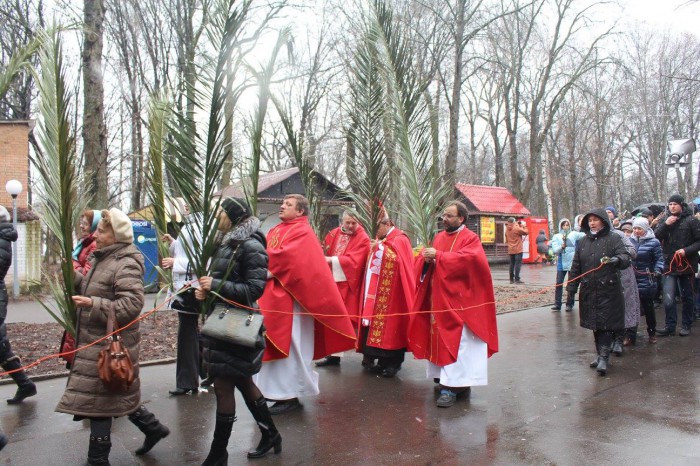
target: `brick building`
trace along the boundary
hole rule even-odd
[[[29,135],[34,126],[34,121],[28,120],[6,120],[0,122],[0,202],[12,215],[12,199],[5,189],[5,184],[12,179],[20,181],[23,189],[16,201],[18,213],[18,229],[17,254],[18,275],[23,290],[29,282],[41,280],[41,226],[36,216],[28,208],[29,158]],[[13,276],[13,267],[4,279],[8,289],[12,290]]]

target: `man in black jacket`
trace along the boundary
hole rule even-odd
[[[678,287],[680,285],[681,297],[683,303],[682,318],[682,326],[679,336],[688,336],[693,319],[694,303],[692,284],[693,278],[698,268],[698,253],[700,249],[700,222],[695,218],[687,207],[682,196],[674,193],[668,200],[666,218],[659,223],[655,230],[655,235],[661,242],[665,260],[665,265],[663,285],[663,292],[665,312],[665,328],[657,331],[657,336],[672,336],[676,334],[677,312],[675,300]]]

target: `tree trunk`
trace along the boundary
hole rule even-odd
[[[465,29],[465,0],[457,0],[457,6],[454,42],[455,49],[454,64],[454,71],[452,89],[452,97],[449,103],[449,140],[445,163],[444,182],[454,186],[456,173],[458,149],[458,139],[460,108],[461,87],[463,70],[464,35]]]
[[[109,197],[107,165],[107,134],[104,116],[104,94],[102,65],[104,5],[101,0],[84,0],[84,38],[82,54],[84,98],[83,126],[82,131],[85,168],[87,175],[87,193],[93,206],[104,208],[108,207],[110,201]]]

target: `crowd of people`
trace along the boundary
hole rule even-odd
[[[472,386],[487,385],[487,359],[498,350],[495,302],[489,265],[478,236],[466,228],[467,206],[457,201],[448,204],[441,215],[442,228],[431,244],[414,251],[407,234],[399,229],[384,208],[376,223],[376,237],[370,238],[353,210],[344,211],[340,224],[320,243],[310,225],[308,200],[300,194],[286,195],[279,210],[280,223],[265,234],[260,230],[261,222],[243,199],[223,198],[217,216],[216,250],[210,262],[208,276],[195,276],[188,258],[202,239],[190,212],[178,235],[163,234],[171,255],[162,260],[162,268],[172,272],[171,308],[179,314],[174,396],[198,393],[200,385],[212,386],[216,397],[213,438],[204,466],[228,464],[227,447],[236,417],[235,389],[239,390],[262,435],[258,445],[247,453],[248,459],[282,451],[282,436],[272,417],[303,407],[298,398],[319,394],[317,367],[340,364],[342,354],[349,350],[361,353],[364,372],[391,380],[400,371],[407,352],[427,361],[426,376],[439,387],[438,407],[452,407],[459,397],[468,397]],[[171,432],[141,402],[139,370],[140,331],[137,319],[144,305],[144,258],[135,245],[131,221],[125,213],[114,208],[107,210],[84,210],[79,218],[80,237],[72,254],[76,285],[72,299],[77,309],[76,336],[65,334],[61,350],[70,372],[64,393],[55,410],[91,425],[86,465],[109,465],[112,419],[125,415],[144,435],[143,445],[134,452],[143,456]],[[205,318],[239,308],[264,315],[259,345],[247,347],[200,333],[199,315],[203,305]],[[104,383],[98,361],[112,328],[119,329],[119,337],[133,363],[133,380],[118,390]],[[13,354],[0,321],[0,348],[4,353],[2,366],[18,384],[17,394],[7,403],[17,403],[36,394],[36,387],[21,369],[19,359]],[[0,278],[4,278],[11,262],[10,245],[18,236],[9,222],[9,213],[0,209]],[[7,298],[4,281],[0,280],[0,319],[6,314]],[[0,450],[8,440],[0,434]]]
[[[200,236],[190,215],[176,238],[166,234],[162,239],[170,246],[170,255],[161,264],[173,274],[172,308],[180,315],[174,396],[197,393],[201,384],[213,387],[216,398],[213,438],[204,466],[228,464],[227,447],[236,417],[235,389],[239,390],[261,433],[259,444],[248,452],[248,459],[282,451],[282,436],[272,417],[301,408],[300,398],[319,394],[318,374],[314,368],[341,364],[343,353],[352,350],[362,354],[361,366],[367,373],[391,380],[400,371],[407,352],[427,361],[426,376],[439,386],[438,407],[448,408],[470,393],[471,387],[488,384],[487,361],[498,349],[495,301],[489,264],[478,236],[467,228],[468,209],[457,200],[446,205],[441,216],[442,228],[431,243],[414,251],[407,234],[399,229],[385,209],[376,221],[376,237],[370,238],[353,210],[344,211],[339,225],[320,243],[310,225],[308,199],[295,193],[284,198],[279,210],[280,223],[265,234],[244,199],[222,198],[217,216],[216,251],[210,263],[209,276],[193,276],[188,258]],[[681,196],[673,194],[660,216],[645,210],[632,219],[619,219],[611,206],[561,221],[549,245],[558,259],[553,312],[572,312],[579,294],[580,326],[592,331],[597,355],[590,365],[601,375],[607,374],[610,354],[623,355],[623,348],[636,345],[640,315],[645,317],[649,344],[677,333],[677,295],[683,303],[679,336],[689,336],[692,322],[698,318],[697,273],[700,248],[700,223]],[[87,465],[109,465],[111,419],[124,415],[146,436],[136,455],[146,454],[171,431],[141,404],[138,364],[140,336],[137,318],[144,306],[143,257],[133,243],[132,221],[119,209],[83,211],[80,220],[81,237],[74,251],[75,293],[73,300],[78,310],[76,335],[69,348],[81,348],[105,337],[110,331],[110,316],[122,330],[119,336],[132,357],[135,378],[125,391],[116,392],[104,385],[98,372],[99,344],[79,350],[68,362],[71,372],[56,410],[91,423]],[[198,333],[201,303],[205,303],[205,317],[237,307],[264,315],[264,343],[249,348]],[[505,229],[510,253],[510,283],[521,283],[522,239],[528,232],[512,218]],[[11,262],[10,245],[17,238],[6,211],[0,210],[0,275],[3,279]],[[6,339],[4,319],[0,323],[0,347],[5,371],[22,368]],[[36,387],[20,369],[11,374],[19,387],[10,404],[36,394]],[[661,292],[665,311],[665,327],[657,329],[654,305]],[[0,319],[6,315],[7,291],[0,279]],[[0,450],[8,441],[0,434]]]
[[[564,217],[559,223],[559,232],[552,237],[552,248],[557,257],[557,272],[554,311],[560,312],[563,301],[563,288],[567,291],[565,311],[571,312],[574,306],[575,294],[579,293],[580,326],[593,331],[597,358],[589,365],[601,375],[606,375],[610,354],[622,356],[624,348],[636,345],[640,315],[645,317],[649,344],[655,344],[658,337],[676,336],[678,315],[676,296],[680,297],[682,305],[680,336],[689,336],[693,321],[700,318],[700,288],[697,277],[700,248],[700,220],[680,194],[673,194],[668,200],[665,210],[658,215],[647,209],[642,209],[635,218],[620,219],[614,206],[592,210],[581,216],[577,216],[572,230],[570,221]],[[661,300],[665,311],[665,327],[657,329],[655,300]]]

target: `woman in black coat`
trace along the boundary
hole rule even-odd
[[[612,226],[604,209],[595,209],[585,215],[582,221],[581,230],[586,236],[580,239],[577,243],[567,288],[567,293],[575,293],[580,285],[579,306],[581,327],[593,330],[598,357],[590,366],[596,368],[600,375],[605,375],[614,333],[623,331],[625,325],[624,318],[625,305],[619,270],[629,267],[631,258],[620,237],[612,232]]]
[[[9,374],[18,387],[14,397],[7,400],[8,404],[19,404],[26,398],[36,395],[37,391],[35,384],[29,379],[24,370],[17,370],[22,367],[19,357],[13,353],[7,334],[5,320],[7,315],[8,295],[4,280],[12,262],[12,242],[16,241],[18,237],[17,232],[10,221],[10,214],[4,206],[0,206],[0,365],[4,371],[16,371]]]
[[[203,336],[203,369],[209,379],[213,381],[217,402],[216,422],[213,441],[208,455],[202,466],[226,465],[228,456],[227,447],[235,417],[235,387],[240,391],[248,408],[261,430],[262,437],[256,449],[248,452],[248,458],[262,457],[272,448],[276,454],[281,451],[281,435],[277,430],[268,409],[266,401],[251,377],[261,369],[264,343],[258,348],[246,348],[209,337]],[[212,289],[225,298],[249,308],[254,307],[266,284],[268,269],[268,259],[264,234],[259,230],[260,220],[251,215],[248,205],[243,199],[226,198],[222,202],[219,217],[219,246],[212,260],[211,275],[198,278],[201,287],[194,292],[197,299],[204,300]],[[210,314],[227,303],[217,298],[213,302],[208,312]]]

